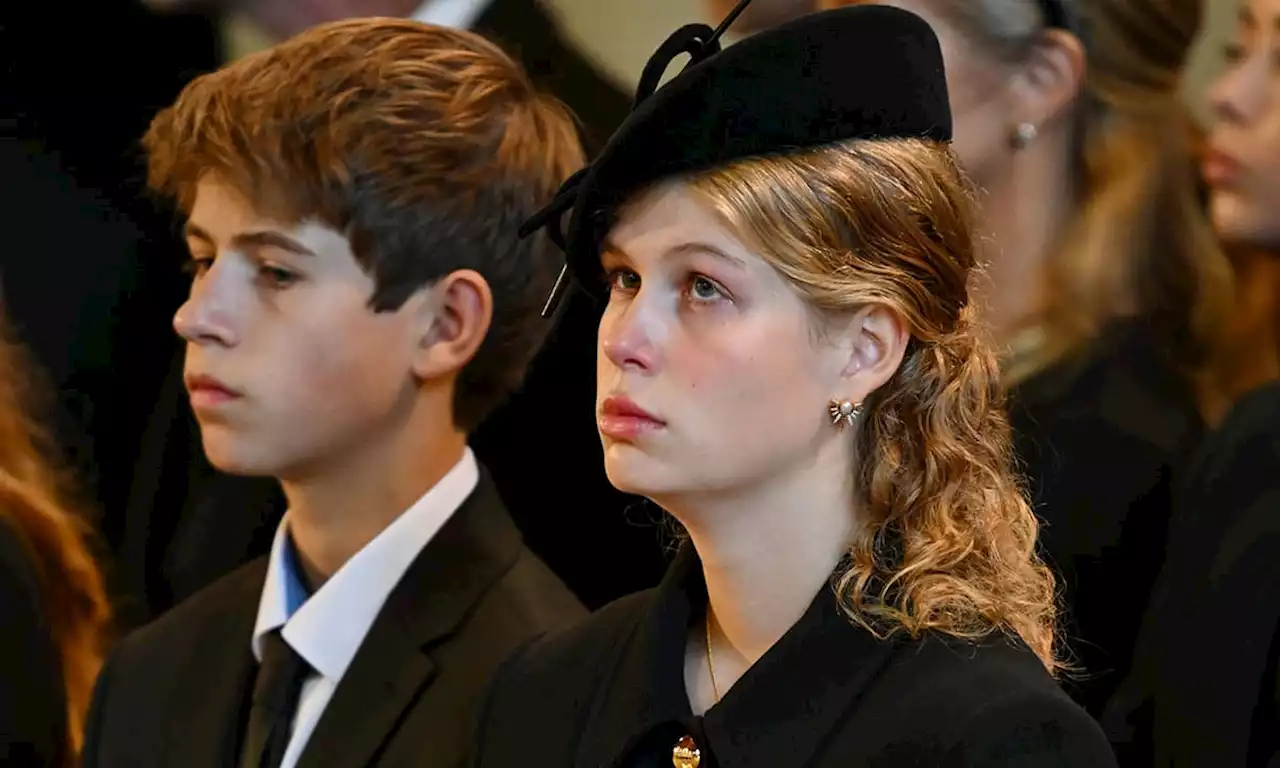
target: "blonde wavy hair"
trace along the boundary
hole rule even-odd
[[[93,688],[102,663],[111,613],[101,572],[89,546],[92,536],[89,524],[67,497],[68,480],[59,468],[51,438],[33,417],[42,404],[44,387],[26,350],[16,342],[4,319],[0,315],[0,521],[12,529],[29,554],[36,576],[43,611],[59,654],[67,699],[67,766],[76,765]]]
[[[1015,474],[997,357],[979,337],[966,286],[975,262],[972,196],[949,145],[923,140],[852,141],[815,150],[747,160],[690,178],[689,184],[789,282],[814,311],[815,323],[876,303],[890,308],[904,320],[912,337],[902,365],[889,382],[870,397],[857,424],[857,500],[864,519],[837,587],[850,618],[882,637],[903,630],[914,636],[931,630],[974,641],[999,630],[1021,639],[1052,673],[1061,666],[1055,654],[1056,593],[1053,574],[1037,557],[1037,523]]]

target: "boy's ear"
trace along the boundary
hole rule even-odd
[[[493,306],[492,292],[486,280],[475,270],[458,270],[445,276],[424,290],[424,298],[415,309],[415,349],[413,355],[412,370],[419,379],[431,379],[457,372],[473,359],[484,339],[492,322]]]

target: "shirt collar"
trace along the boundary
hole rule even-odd
[[[261,660],[262,636],[283,626],[282,634],[296,652],[323,676],[337,682],[343,675],[390,593],[428,543],[474,490],[479,480],[478,463],[468,447],[460,461],[434,486],[338,570],[319,590],[307,597],[288,533],[288,512],[280,524],[273,543],[252,640],[252,651]]]
[[[292,543],[287,531],[287,525],[283,520],[277,529],[269,557],[267,574],[262,593],[252,641],[252,649],[256,657],[261,660],[261,636],[284,625],[309,597],[309,591],[305,585]]]
[[[470,29],[492,0],[425,0],[410,17],[415,21],[445,27],[460,29]]]

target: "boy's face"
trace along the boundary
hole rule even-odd
[[[414,374],[421,337],[420,306],[411,301],[399,310],[376,313],[367,306],[375,285],[354,258],[345,235],[314,220],[293,226],[261,218],[242,195],[212,178],[199,183],[186,234],[195,268],[189,297],[174,317],[175,330],[187,341],[185,367],[186,383],[208,457],[215,467],[234,474],[266,475],[288,480],[333,471],[333,464],[351,460],[354,449],[404,425],[414,405],[418,384]]]

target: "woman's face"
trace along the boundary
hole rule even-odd
[[[1237,37],[1228,50],[1229,67],[1212,87],[1209,94],[1215,120],[1203,169],[1205,178],[1211,189],[1211,212],[1215,226],[1225,241],[1271,249],[1280,248],[1280,0],[1252,0],[1241,8]]]
[[[738,490],[811,464],[824,441],[835,440],[827,410],[831,398],[857,398],[857,393],[840,391],[849,354],[815,330],[805,303],[772,267],[737,238],[701,199],[679,185],[669,185],[624,210],[605,245],[601,261],[610,278],[610,297],[598,331],[597,414],[608,477],[618,489],[660,500],[677,495]]]

